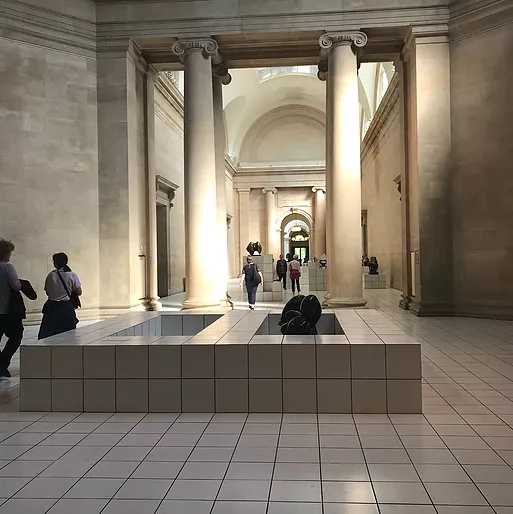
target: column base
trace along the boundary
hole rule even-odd
[[[449,303],[436,302],[425,302],[413,300],[409,306],[409,310],[415,315],[419,317],[441,317],[454,316],[454,308],[453,304]]]
[[[324,303],[323,302],[323,307],[330,308],[351,308],[364,307],[367,303],[366,299],[355,297],[357,298],[347,298],[343,297],[337,298],[325,297],[326,299]]]
[[[208,301],[210,300],[192,299],[187,299],[182,304],[182,310],[196,309],[200,308],[204,308],[221,307],[221,301],[217,300]]]
[[[161,309],[162,305],[159,301],[158,302],[159,298],[145,298],[143,301],[143,305],[146,311],[157,311]]]
[[[412,302],[413,301],[411,297],[407,296],[403,296],[399,303],[399,307],[405,310],[409,310]]]

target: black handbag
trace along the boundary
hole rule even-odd
[[[58,275],[65,290],[74,308],[77,309],[81,307],[81,302],[79,297],[75,291],[70,292],[58,270],[55,270]]]

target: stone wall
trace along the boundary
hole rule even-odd
[[[0,237],[14,240],[17,248],[12,260],[22,277],[31,281],[40,296],[37,302],[26,302],[31,312],[39,312],[45,298],[43,287],[46,275],[52,268],[50,255],[61,250],[69,254],[71,267],[77,272],[83,283],[84,317],[87,309],[97,308],[99,299],[98,232],[98,168],[96,95],[96,61],[69,49],[67,53],[8,39],[0,39],[0,103],[2,107],[0,149],[0,202],[2,213],[0,217]]]
[[[380,271],[387,274],[388,286],[402,291],[402,263],[401,206],[400,197],[395,180],[401,173],[401,136],[398,82],[395,76],[380,107],[377,112],[362,144],[362,209],[367,211],[368,256],[377,256]]]
[[[513,181],[512,165],[513,159],[513,107],[512,96],[513,70],[510,64],[513,45],[513,24],[509,24],[456,41],[451,44],[451,100],[453,169],[452,197],[454,247],[454,292],[455,310],[460,313],[513,317],[513,267]]]

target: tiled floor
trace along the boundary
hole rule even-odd
[[[365,416],[265,415],[174,415],[17,413],[17,377],[0,385],[0,514],[190,514],[434,514],[513,514],[513,361],[513,323],[486,320],[416,318],[397,308],[398,292],[375,290],[366,293],[370,305],[386,313],[397,326],[423,343],[424,415]]]

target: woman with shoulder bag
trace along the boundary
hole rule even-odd
[[[58,253],[53,255],[53,261],[55,269],[49,273],[46,279],[44,288],[48,298],[43,308],[43,317],[38,336],[38,340],[45,338],[75,329],[78,322],[75,310],[81,306],[79,297],[82,293],[81,283],[78,277],[68,266],[68,256],[64,253]]]
[[[258,266],[254,263],[252,258],[249,255],[246,259],[247,264],[243,267],[242,274],[240,282],[240,287],[242,288],[245,281],[245,283],[248,296],[249,309],[253,311],[256,302],[256,298],[257,290],[259,285],[263,285],[263,276]]]
[[[299,280],[301,275],[301,265],[298,256],[294,255],[293,259],[289,265],[289,271],[292,287],[292,293],[295,294],[296,285],[298,294],[301,292]]]

